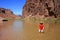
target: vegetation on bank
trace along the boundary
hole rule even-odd
[[[42,22],[54,23],[60,23],[60,18],[41,18],[43,19],[31,17],[29,18],[25,18],[21,20],[27,21],[31,22],[29,21],[37,22],[44,21]]]

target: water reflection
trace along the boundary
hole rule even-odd
[[[12,30],[16,32],[17,32],[21,31],[22,33],[23,29],[23,22],[19,20],[15,20],[12,25]]]
[[[22,35],[23,27],[22,29],[23,22],[18,20],[11,20],[7,22],[2,22],[2,25],[0,25],[0,40],[22,40],[22,37],[23,33]]]

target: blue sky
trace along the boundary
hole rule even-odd
[[[26,2],[26,0],[0,0],[0,7],[9,9],[13,11],[15,15],[22,15],[22,11],[23,7]]]

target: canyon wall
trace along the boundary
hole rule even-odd
[[[23,17],[32,16],[39,17],[43,15],[46,17],[56,17],[54,18],[60,17],[60,0],[26,0],[26,4],[24,5],[22,15]]]

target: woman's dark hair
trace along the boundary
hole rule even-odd
[[[42,24],[44,23],[39,23]]]

